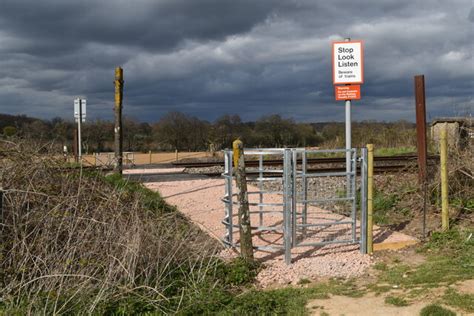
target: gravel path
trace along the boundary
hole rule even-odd
[[[296,283],[302,279],[314,280],[320,277],[349,277],[361,275],[373,262],[370,256],[361,254],[358,245],[338,244],[334,244],[321,247],[297,247],[292,250],[293,263],[287,266],[284,262],[283,250],[269,251],[256,251],[255,257],[264,264],[265,268],[258,274],[257,279],[261,286],[265,287],[270,285]],[[221,200],[224,193],[224,179],[209,179],[145,183],[148,188],[159,191],[168,203],[174,205],[191,220],[215,238],[222,238],[225,233],[225,227],[221,222],[224,216],[224,206]],[[308,231],[305,238],[301,237],[301,242],[316,242],[329,239],[338,240],[350,239],[351,230],[349,225],[342,224],[334,226]],[[320,222],[339,220],[344,221],[347,217],[315,207],[310,207],[308,211],[308,222]],[[282,232],[261,232],[254,234],[254,245],[271,245],[278,247],[282,245]],[[382,242],[389,242],[405,240],[411,237],[398,233],[383,231],[379,227],[374,227],[375,241]],[[282,213],[266,213],[262,224],[280,226],[282,221]],[[282,202],[282,196],[278,194],[267,194],[264,199],[264,203],[278,203]],[[234,249],[226,249],[220,254],[224,258],[232,258],[238,255]],[[258,202],[258,194],[249,194],[249,202]],[[252,226],[259,222],[258,214],[252,214],[251,218]],[[281,207],[269,207],[269,211],[278,211]],[[257,189],[250,184],[249,193]],[[238,234],[234,234],[234,240],[238,240]]]

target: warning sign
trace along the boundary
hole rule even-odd
[[[346,100],[358,100],[361,98],[360,95],[360,85],[348,85],[346,86],[335,86],[335,96],[337,101]]]
[[[363,49],[361,41],[351,41],[349,42],[333,42],[332,52],[333,62],[333,84],[359,84],[363,83]]]

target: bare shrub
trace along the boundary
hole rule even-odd
[[[123,303],[125,299],[138,301],[147,309],[173,313],[197,289],[192,286],[200,282],[214,267],[216,261],[210,260],[217,247],[216,242],[191,225],[174,211],[161,204],[156,208],[144,207],[147,197],[139,190],[126,190],[108,184],[101,175],[66,168],[61,159],[42,153],[46,148],[34,148],[31,144],[0,142],[1,157],[0,182],[4,190],[2,219],[0,229],[0,301],[10,310],[20,309],[32,313],[56,314],[73,313],[100,313]]]
[[[449,196],[450,206],[456,211],[450,215],[451,218],[457,220],[465,220],[469,223],[473,224],[474,216],[474,152],[474,147],[469,147],[462,149],[455,147],[451,147],[448,154],[448,174]],[[440,205],[441,184],[439,165],[435,171],[435,175],[430,187],[432,196],[436,198],[436,203]]]

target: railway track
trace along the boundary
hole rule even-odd
[[[374,157],[374,162],[377,163],[383,162],[386,163],[398,163],[400,164],[394,168],[400,168],[412,163],[416,163],[417,159],[417,155],[403,155],[399,156],[378,156]],[[201,168],[219,166],[224,166],[224,161],[216,161],[214,162],[173,162],[172,164],[177,167],[190,168]],[[329,158],[311,158],[307,159],[307,165],[330,164],[345,163],[345,157],[333,157]],[[270,160],[264,160],[263,163],[264,166],[278,166],[283,164],[283,161],[280,159],[274,159]],[[247,160],[245,163],[247,167],[259,167],[259,160]],[[427,161],[431,162],[439,160],[439,156],[429,156]],[[302,163],[301,158],[297,163]],[[387,167],[379,165],[375,167]]]
[[[410,171],[417,167],[417,156],[413,155],[404,155],[400,156],[380,156],[374,157],[374,173],[378,174],[403,172]],[[307,173],[345,172],[345,157],[332,157],[330,158],[313,158],[307,159],[308,168]],[[219,161],[214,162],[176,162],[172,164],[175,166],[190,169],[196,168],[223,167],[225,162]],[[274,160],[263,160],[263,166],[280,166],[283,164],[282,160],[276,159]],[[214,177],[220,176],[220,172],[214,170],[207,172],[204,170],[198,174]],[[246,160],[246,167],[254,168],[258,168],[259,164],[259,160]],[[275,176],[275,177],[279,176],[278,174],[269,170],[265,170],[262,174],[267,177]],[[439,158],[439,156],[428,156],[428,164],[434,164]],[[260,175],[259,171],[253,170],[248,170],[247,175],[252,177]],[[298,164],[303,161],[298,160]]]
[[[374,166],[374,174],[395,173],[400,172],[409,171],[410,168],[406,165],[390,165],[386,166]],[[341,167],[339,168],[312,168],[307,170],[307,173],[326,173],[341,172],[341,173],[346,171],[345,167]],[[265,171],[261,174],[266,177],[281,177],[281,173],[275,172]],[[199,175],[204,175],[210,177],[220,177],[222,173],[220,172],[203,172]],[[246,174],[250,177],[258,177],[261,173],[257,171],[247,171]]]

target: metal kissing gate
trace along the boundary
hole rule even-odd
[[[289,148],[273,149],[244,149],[247,167],[248,192],[254,248],[257,250],[284,253],[285,262],[290,265],[292,258],[292,249],[296,247],[319,247],[331,244],[345,244],[360,245],[361,253],[366,253],[367,219],[367,152],[366,148],[358,149],[313,150],[302,148]],[[224,150],[225,168],[223,175],[225,182],[225,194],[222,200],[225,205],[225,216],[222,222],[227,229],[223,241],[228,247],[239,247],[239,234],[237,189],[235,185],[232,162],[233,150]],[[350,153],[350,167],[342,172],[338,169],[312,169],[312,159],[323,156],[330,162],[329,156]]]

